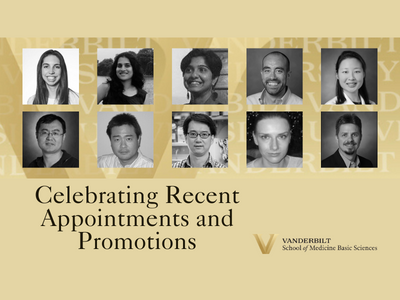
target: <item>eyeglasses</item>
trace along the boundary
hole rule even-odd
[[[200,135],[201,139],[206,139],[212,134],[208,132],[201,132],[199,133],[195,131],[192,131],[187,134],[190,137],[188,138],[196,139],[198,135],[199,137]]]
[[[54,131],[50,132],[46,130],[42,130],[44,131],[40,131],[39,135],[42,137],[46,136],[47,137],[51,135],[52,136],[55,138],[57,138],[63,135],[65,133],[61,133],[57,131]]]

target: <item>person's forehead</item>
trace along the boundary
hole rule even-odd
[[[133,126],[132,125],[124,124],[124,125],[112,127],[111,132],[111,136],[115,136],[119,135],[120,136],[124,136],[129,135],[136,136],[135,130]]]
[[[117,62],[118,63],[125,64],[126,63],[130,63],[129,59],[126,57],[120,57]]]
[[[188,131],[196,131],[201,132],[205,131],[210,132],[210,129],[208,125],[200,122],[194,121],[190,121],[189,125],[188,126]]]
[[[270,54],[265,57],[263,61],[263,67],[272,66],[277,66],[287,68],[287,62],[286,58],[283,55],[276,53],[272,54]]]
[[[49,55],[45,57],[43,61],[43,64],[51,64],[49,63],[55,64],[59,64],[60,62],[60,61],[58,57],[54,55]]]
[[[62,123],[57,120],[54,121],[50,123],[42,123],[40,126],[39,130],[45,130],[43,129],[50,130],[54,130],[58,129],[58,130],[62,131]]]
[[[258,122],[256,127],[256,131],[259,133],[267,133],[265,134],[278,132],[280,133],[290,131],[290,125],[286,119],[281,118],[277,117],[279,118],[269,118],[263,119]]]
[[[208,66],[206,62],[204,57],[202,56],[196,56],[198,57],[193,57],[191,60],[189,65],[194,66],[202,65],[207,66]]]
[[[358,68],[362,69],[362,65],[360,61],[358,59],[354,58],[345,58],[340,64],[339,69],[348,68]]]
[[[339,130],[339,132],[360,132],[360,131],[359,127],[355,124],[351,123],[348,123],[340,125]]]

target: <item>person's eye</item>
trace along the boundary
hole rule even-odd
[[[266,74],[270,73],[270,69],[265,69],[262,71]]]
[[[132,138],[128,137],[130,138],[126,138],[126,141],[132,141]]]
[[[209,70],[207,68],[203,67],[199,67],[199,72],[204,73],[205,73]]]
[[[60,65],[56,65],[55,68],[57,69],[61,69],[61,66]]]
[[[117,64],[117,68],[121,68],[123,66],[121,64]]]
[[[185,69],[184,72],[185,73],[187,74],[192,73],[192,68],[189,68],[189,67]]]
[[[287,138],[287,135],[280,135],[279,137],[284,140]]]
[[[42,67],[46,69],[47,67],[48,69],[48,65],[43,65]]]
[[[283,72],[284,71],[279,69],[277,70],[276,71],[277,74],[282,74]]]
[[[270,138],[269,137],[268,135],[260,135],[260,137],[262,140],[266,140]]]
[[[131,66],[128,62],[126,65],[125,63],[125,68],[130,68]]]
[[[114,142],[119,142],[121,140],[118,138],[114,138]]]

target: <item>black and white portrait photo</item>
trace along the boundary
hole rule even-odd
[[[302,104],[303,92],[303,78],[302,74],[303,70],[302,49],[247,49],[247,105],[297,105]]]
[[[154,73],[153,49],[149,48],[137,49],[123,49],[119,48],[107,49],[99,48],[97,54],[97,104],[103,104],[126,105],[139,105],[154,104],[154,93],[153,88],[154,84],[153,71]]]
[[[228,165],[228,117],[227,112],[172,112],[172,168],[226,168]]]
[[[377,153],[378,149],[377,140],[377,112],[358,112],[354,113],[346,112],[321,112],[321,168],[377,168]]]
[[[79,112],[23,112],[23,168],[79,168]]]
[[[59,49],[23,49],[23,104],[44,105],[42,104],[55,105],[69,104],[74,105],[79,105],[79,49],[67,49],[61,48]]]
[[[153,168],[153,112],[98,112],[98,143],[97,147],[98,155],[98,168]]]
[[[228,104],[228,50],[224,48],[220,49],[202,49],[197,48],[193,49],[172,49],[172,104],[181,105],[181,104],[204,105],[215,105]]]
[[[328,105],[372,105],[377,104],[377,49],[321,49],[321,103]]]
[[[247,112],[247,168],[302,168],[303,162],[303,150],[302,146],[303,142],[303,127],[302,112]]]

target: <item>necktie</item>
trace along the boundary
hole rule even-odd
[[[357,168],[356,163],[352,161],[353,162],[350,162],[349,168]]]

